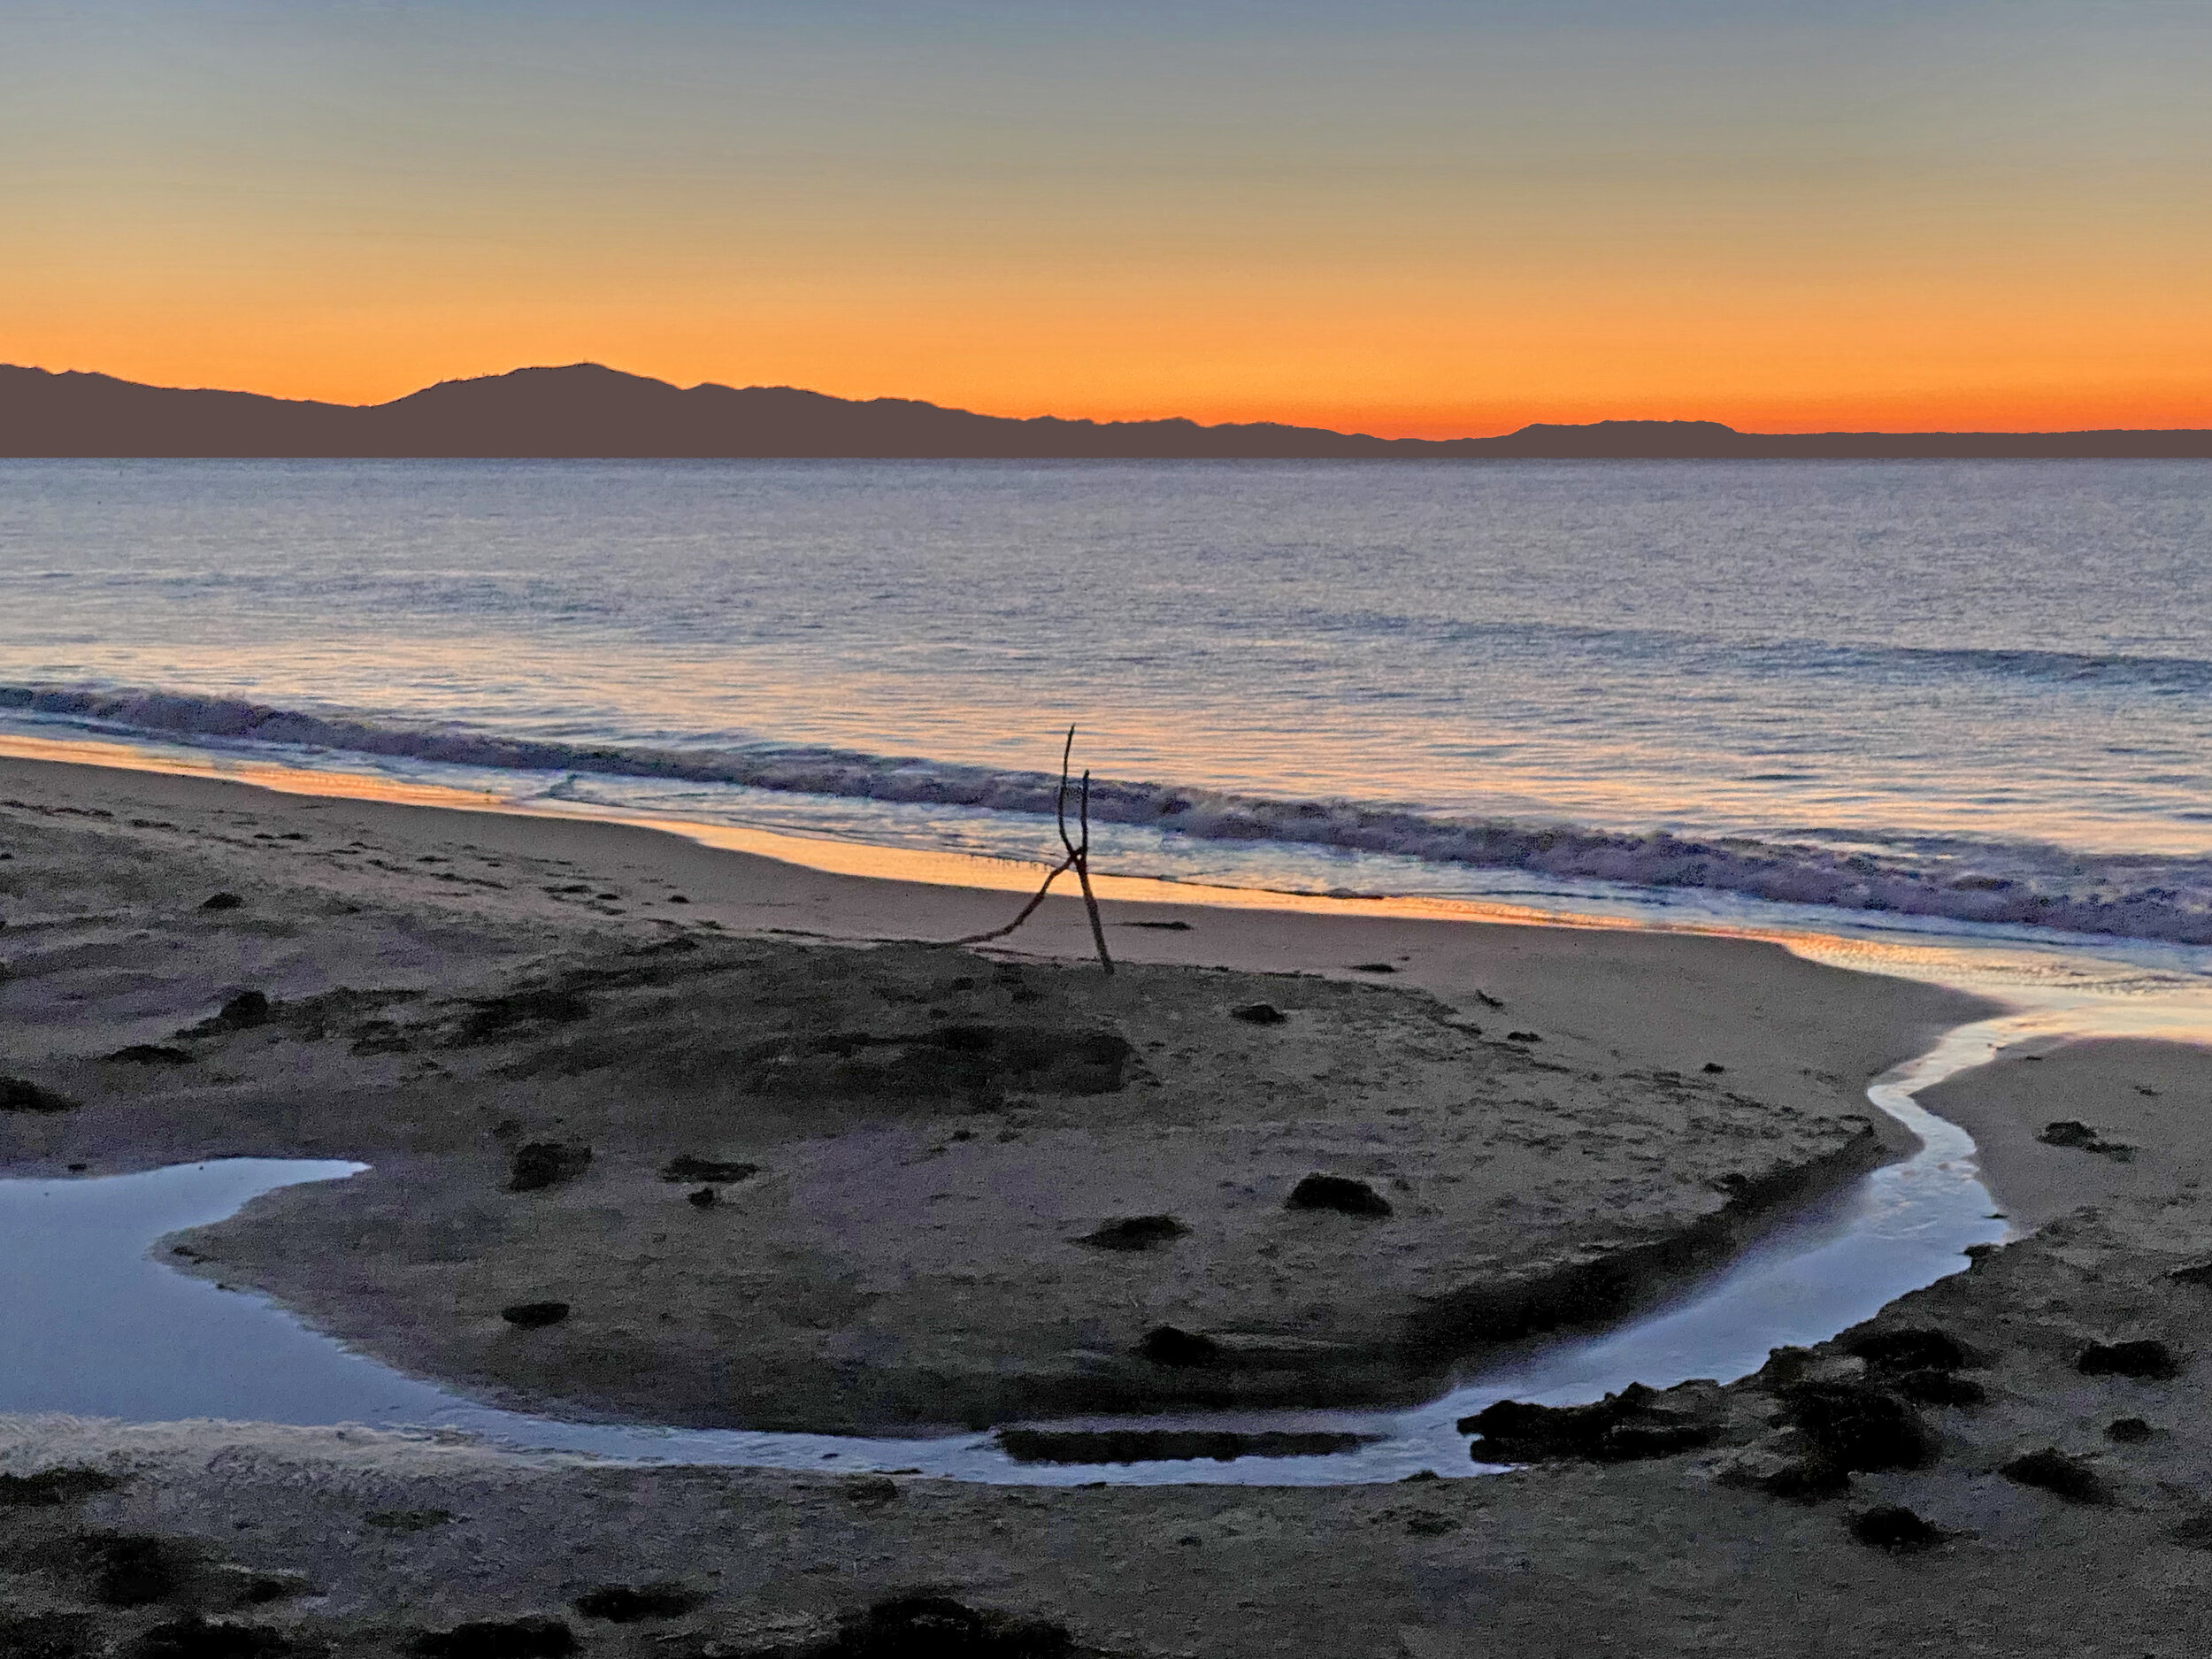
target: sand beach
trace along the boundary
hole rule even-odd
[[[1320,1405],[1421,1400],[1468,1357],[1538,1332],[1602,1326],[1909,1144],[1864,1098],[1868,1081],[1991,1005],[1923,985],[1822,966],[1754,939],[1109,898],[1110,978],[1070,897],[988,949],[942,946],[1008,920],[1018,895],[812,870],[631,825],[275,791],[205,778],[0,759],[0,1073],[20,1082],[0,1117],[0,1174],[97,1176],[218,1156],[343,1157],[373,1166],[353,1180],[277,1192],[172,1245],[174,1267],[262,1291],[365,1355],[489,1400],[580,1418],[879,1433],[1202,1405]],[[603,1464],[385,1432],[19,1417],[0,1422],[0,1626],[20,1651],[65,1655],[250,1626],[262,1652],[395,1653],[473,1621],[558,1619],[592,1655],[873,1652],[868,1609],[924,1593],[969,1609],[973,1651],[1144,1654],[1860,1653],[1870,1642],[1983,1653],[2192,1653],[2212,1601],[2212,1445],[2195,1357],[2212,1292],[2183,1270],[2212,1253],[2199,1190],[2212,1154],[2202,1049],[2105,1042],[2009,1053],[1923,1101],[1976,1134],[1988,1180],[2023,1235],[1823,1349],[1780,1355],[1757,1377],[1619,1408],[1607,1447],[1554,1424],[1489,1479],[1351,1488],[990,1488],[939,1480]],[[1854,1523],[1895,1505],[1930,1529],[1869,1545]],[[1874,1451],[1818,1416],[1845,1407],[1890,1425]],[[541,1325],[503,1311],[557,1303]]]

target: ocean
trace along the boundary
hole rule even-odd
[[[1802,463],[214,462],[0,461],[0,733],[77,736],[456,784],[513,797],[894,845],[1042,859],[1056,843],[1049,812],[1064,728],[1090,771],[1098,867],[1189,882],[1325,893],[1508,896],[1559,904],[1777,906],[1863,920],[2212,946],[2212,466],[2193,462]]]

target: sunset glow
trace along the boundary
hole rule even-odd
[[[1705,417],[1756,430],[2212,426],[2212,101],[2201,97],[2212,18],[2185,6],[1685,4],[1661,27],[1630,4],[1316,7],[929,8],[662,4],[629,12],[509,5],[77,7],[13,22],[0,65],[0,185],[15,232],[0,277],[0,361],[348,402],[380,402],[437,380],[588,359],[681,383],[795,384],[848,396],[907,396],[997,413],[1288,420],[1402,435],[1484,434],[1536,420]]]

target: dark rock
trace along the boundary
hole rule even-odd
[[[1632,1385],[1591,1405],[1552,1407],[1504,1400],[1458,1422],[1459,1432],[1481,1437],[1470,1454],[1478,1463],[1525,1463],[1571,1458],[1604,1462],[1638,1461],[1672,1455],[1709,1445],[1717,1438],[1717,1426],[1695,1413],[1662,1403],[1666,1396],[1641,1385]]]
[[[1244,1457],[1274,1457],[1335,1455],[1356,1449],[1378,1437],[1347,1432],[1268,1432],[1115,1430],[1093,1432],[1003,1429],[996,1436],[1001,1447],[1016,1463],[1060,1464],[1120,1464],[1156,1461],[1210,1460],[1225,1463]]]
[[[227,1001],[216,1014],[177,1033],[178,1037],[200,1038],[223,1035],[266,1025],[273,1016],[273,1006],[265,993],[251,990],[241,993]]]
[[[2111,1344],[2090,1342],[2077,1358],[2077,1369],[2085,1375],[2114,1375],[2139,1379],[2169,1379],[2177,1375],[2181,1368],[2178,1359],[2163,1342],[2153,1340],[2137,1340]]]
[[[498,1041],[518,1026],[532,1025],[568,1025],[588,1018],[591,1009],[587,1000],[576,992],[555,987],[523,988],[495,997],[469,1000],[471,1011],[456,1033],[454,1041],[464,1046]]]
[[[1286,1208],[1302,1210],[1323,1210],[1354,1216],[1377,1217],[1390,1216],[1393,1212],[1391,1204],[1366,1183],[1350,1178],[1313,1172],[1298,1182],[1286,1201]]]
[[[209,1025],[218,1030],[244,1030],[265,1024],[271,1017],[271,1002],[263,992],[249,990],[239,994],[226,1002]]]
[[[47,1613],[12,1617],[0,1615],[0,1652],[14,1659],[89,1659],[98,1649],[92,1620],[83,1614]]]
[[[37,1113],[59,1113],[75,1109],[78,1102],[21,1078],[0,1076],[0,1111]]]
[[[2048,1125],[2036,1137],[2038,1141],[2052,1146],[2106,1155],[2120,1162],[2131,1162],[2135,1148],[2125,1144],[2105,1141],[2091,1126],[2078,1120],[2060,1120]]]
[[[1350,971],[1373,974],[1394,974],[1399,971],[1394,964],[1386,962],[1371,962],[1352,964]]]
[[[1966,1349],[1948,1334],[1932,1327],[1904,1327],[1881,1330],[1847,1338],[1840,1344],[1846,1353],[1866,1361],[1874,1369],[1893,1372],[1928,1371],[1951,1371],[1968,1367],[1971,1362]]]
[[[1784,1418],[1808,1436],[1824,1459],[1847,1471],[1916,1469],[1932,1460],[1935,1441],[1909,1405],[1892,1394],[1854,1382],[1805,1384],[1785,1393]]]
[[[1406,1524],[1406,1531],[1411,1535],[1432,1537],[1443,1536],[1461,1529],[1463,1523],[1455,1517],[1445,1515],[1429,1514],[1417,1516],[1409,1518]]]
[[[687,1194],[687,1202],[694,1208],[703,1210],[715,1207],[719,1201],[718,1190],[712,1187],[702,1187]]]
[[[1479,1443],[1471,1448],[1477,1461],[1540,1461],[1559,1457],[1586,1457],[1591,1455],[1611,1417],[1600,1408],[1590,1406],[1559,1408],[1508,1400],[1497,1402],[1477,1413],[1456,1420],[1456,1432],[1479,1437]]]
[[[2147,1421],[2139,1417],[2122,1417],[2108,1424],[2105,1431],[2107,1438],[2119,1443],[2141,1443],[2151,1439],[2153,1431]]]
[[[925,1594],[887,1598],[843,1620],[834,1638],[799,1651],[804,1659],[1069,1659],[1077,1650],[1065,1626],[971,1608],[950,1597]]]
[[[194,1056],[184,1049],[164,1045],[137,1044],[130,1045],[103,1056],[107,1062],[150,1065],[181,1065],[192,1064]]]
[[[1170,1325],[1161,1325],[1146,1333],[1135,1350],[1144,1359],[1160,1364],[1177,1367],[1193,1367],[1215,1363],[1220,1357],[1220,1348],[1211,1338]]]
[[[1187,921],[1178,920],[1162,921],[1128,921],[1117,924],[1121,926],[1146,930],[1183,932],[1191,931],[1192,925]]]
[[[592,1149],[587,1145],[573,1142],[536,1141],[520,1145],[513,1156],[508,1190],[519,1193],[541,1189],[578,1179],[592,1161]]]
[[[1999,1472],[2018,1484],[2045,1490],[2072,1502],[2098,1505],[2108,1502],[2108,1494],[2098,1473],[2085,1462],[2064,1455],[2054,1448],[2049,1448],[2013,1458],[2001,1466]]]
[[[1540,1033],[1531,1031],[1513,1031],[1507,1033],[1506,1041],[1513,1042],[1538,1042],[1543,1041]]]
[[[27,1476],[0,1474],[0,1507],[57,1507],[96,1494],[116,1490],[123,1484],[120,1479],[100,1470],[81,1466],[64,1466],[46,1470]]]
[[[1839,1465],[1823,1457],[1814,1456],[1793,1462],[1774,1471],[1759,1484],[1770,1495],[1793,1502],[1812,1503],[1841,1495],[1850,1489],[1850,1474]]]
[[[1905,1372],[1893,1379],[1892,1386],[1902,1396],[1922,1404],[1951,1407],[1971,1407],[1987,1403],[1987,1390],[1978,1382],[1940,1370],[1930,1369]]]
[[[228,892],[218,892],[203,902],[199,909],[209,911],[225,911],[241,908],[244,902],[239,895]]]
[[[1243,1022],[1258,1025],[1272,1025],[1285,1023],[1287,1017],[1272,1004],[1262,1002],[1232,1007],[1229,1011],[1230,1017]]]
[[[233,1624],[194,1616],[154,1625],[122,1650],[131,1659],[281,1659],[298,1651],[296,1643],[282,1632],[266,1627]]]
[[[635,1586],[617,1585],[603,1586],[576,1597],[572,1604],[586,1617],[622,1624],[680,1617],[703,1603],[704,1594],[671,1579]]]
[[[513,1620],[488,1620],[466,1623],[442,1632],[425,1632],[413,1642],[411,1651],[424,1659],[558,1659],[577,1650],[572,1630],[562,1620],[538,1615]]]
[[[759,1172],[760,1166],[751,1163],[713,1161],[685,1153],[671,1160],[660,1171],[660,1179],[672,1183],[702,1182],[727,1184],[741,1181]]]
[[[219,1011],[217,1018],[228,1027],[245,1028],[265,1023],[270,1017],[271,1006],[269,1000],[263,992],[248,990],[228,1000]]]
[[[1915,1553],[1932,1548],[1944,1540],[1942,1532],[1909,1509],[1901,1506],[1883,1506],[1868,1510],[1854,1519],[1850,1526],[1853,1536],[1863,1544],[1897,1554]]]
[[[1717,1075],[1724,1074],[1726,1068],[1719,1064],[1708,1062],[1704,1064],[1701,1068],[1702,1072],[1709,1075]]]
[[[1189,1229],[1173,1216],[1162,1214],[1122,1217],[1104,1223],[1076,1241],[1100,1248],[1125,1252],[1142,1251],[1187,1235]]]
[[[2169,1271],[2167,1277],[2177,1283],[2197,1286],[2212,1286],[2212,1259],[2180,1265]]]
[[[501,1310],[501,1318],[519,1329],[531,1330],[547,1327],[564,1321],[571,1312],[571,1304],[558,1301],[541,1301],[509,1305]]]
[[[887,1477],[877,1476],[856,1479],[846,1482],[843,1489],[847,1501],[864,1509],[879,1508],[897,1501],[900,1495],[900,1489],[896,1482]]]

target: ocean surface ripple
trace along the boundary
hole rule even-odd
[[[1535,883],[1601,884],[1675,906],[1694,895],[2201,946],[2212,932],[2212,463],[441,463],[386,462],[0,462],[0,732],[82,733],[407,776],[599,809],[1025,859],[1047,855],[1059,733],[1077,722],[1107,869],[1232,886],[1445,896],[1522,871]]]

